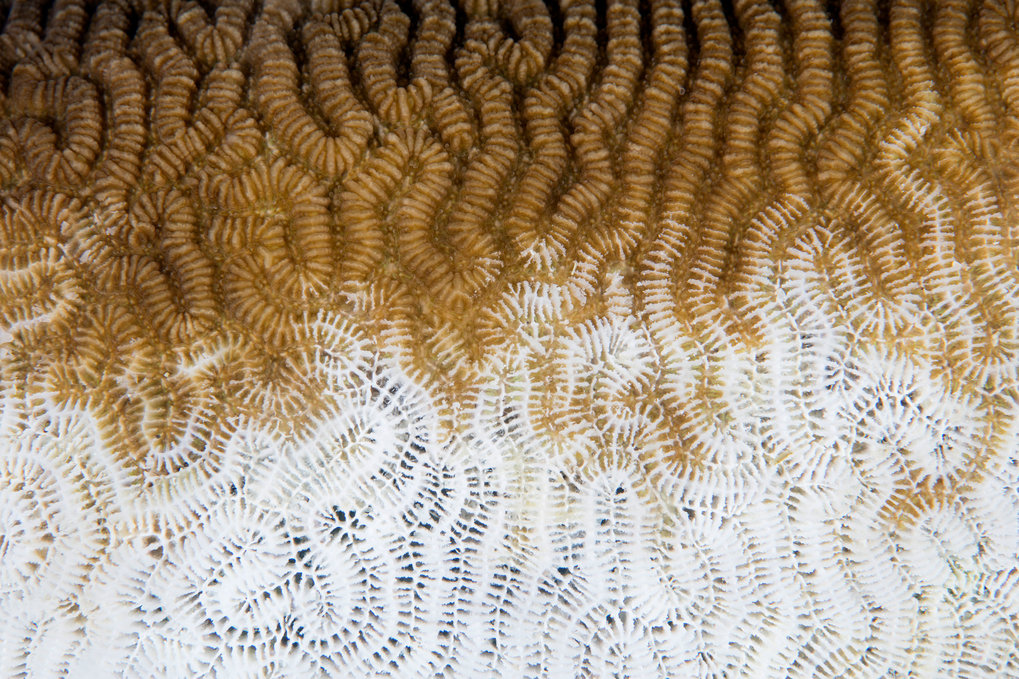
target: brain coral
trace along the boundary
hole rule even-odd
[[[1019,6],[1011,0],[607,0],[228,0],[220,5],[193,0],[5,1],[0,39],[0,674],[6,677],[1019,677]]]

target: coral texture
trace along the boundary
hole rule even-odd
[[[0,669],[2,677],[1019,677],[1019,8],[1014,1],[816,0],[463,0],[229,0],[217,6],[196,0],[5,2],[0,49]]]

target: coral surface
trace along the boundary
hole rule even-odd
[[[1019,9],[1015,1],[619,0],[225,0],[15,0],[0,7],[0,623],[0,677],[1019,677]]]

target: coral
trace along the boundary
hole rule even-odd
[[[623,0],[406,0],[98,0],[24,1],[5,6],[0,34],[0,672],[6,676],[1019,676],[1019,13],[1013,1]]]

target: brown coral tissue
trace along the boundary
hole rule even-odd
[[[1019,3],[1014,0],[159,0],[3,0],[0,13],[0,677],[260,677],[1019,678]]]

